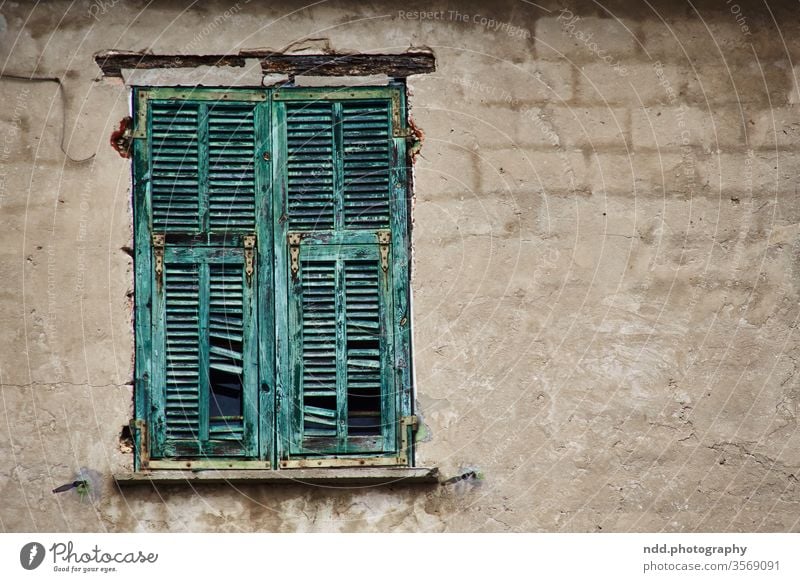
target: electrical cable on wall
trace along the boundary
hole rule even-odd
[[[62,126],[61,133],[60,148],[68,160],[74,163],[84,163],[92,160],[96,155],[96,153],[84,159],[77,159],[70,156],[67,151],[64,143],[66,136],[66,121],[67,103],[66,94],[62,80],[58,77],[36,77],[10,73],[0,73],[0,79],[7,79],[28,82],[54,82],[58,84],[61,97],[62,111]]]

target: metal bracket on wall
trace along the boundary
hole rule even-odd
[[[250,285],[254,269],[254,259],[255,253],[256,235],[244,235],[243,242],[244,250],[245,272],[248,285]]]
[[[301,235],[297,233],[288,233],[288,239],[290,254],[290,264],[292,276],[296,277],[299,270],[299,255],[300,251]]]

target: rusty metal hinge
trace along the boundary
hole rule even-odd
[[[139,437],[139,446],[138,450],[139,464],[139,469],[148,469],[150,461],[148,435],[147,425],[146,421],[139,419],[131,419],[130,424],[134,441],[134,449],[136,444],[136,434],[138,431]]]
[[[152,240],[154,263],[154,270],[158,283],[159,281],[160,284],[164,266],[164,258],[165,236],[164,234],[152,234]]]
[[[256,239],[256,235],[244,235],[243,242],[244,250],[245,272],[248,285],[250,285],[254,269],[254,262]]]
[[[388,272],[389,262],[389,245],[391,241],[391,231],[387,230],[379,230],[377,233],[380,251],[381,268],[384,272]]]
[[[410,445],[409,432],[414,433],[418,427],[418,418],[415,414],[410,416],[405,416],[400,418],[401,438],[401,449],[398,456],[398,460],[400,464],[409,464],[409,457]]]
[[[393,92],[391,101],[392,105],[392,136],[407,139],[413,137],[413,133],[409,127],[405,127],[404,121],[402,117],[402,110],[401,95],[400,90]]]
[[[293,278],[296,277],[299,271],[299,259],[301,236],[299,233],[288,233],[288,239],[290,255],[290,267]]]

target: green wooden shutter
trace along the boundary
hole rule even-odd
[[[229,456],[252,456],[256,453],[257,417],[256,399],[258,378],[254,291],[245,272],[243,250],[202,247],[168,247],[164,249],[163,272],[154,276],[153,337],[153,421],[155,438],[152,451],[152,457]]]
[[[134,152],[137,294],[137,383],[145,388],[143,394],[137,393],[137,416],[148,424],[149,454],[154,459],[206,457],[269,457],[260,447],[259,433],[273,426],[260,415],[260,365],[271,343],[258,337],[258,296],[263,310],[271,310],[271,298],[259,285],[271,285],[271,222],[260,218],[269,206],[263,194],[270,176],[262,161],[262,145],[268,142],[268,107],[266,91],[156,88],[136,91],[137,132],[146,139],[137,139]],[[265,250],[244,248],[251,240],[266,243]]]
[[[276,177],[283,196],[276,211],[277,248],[276,281],[284,281],[285,287],[278,287],[278,329],[285,328],[286,339],[279,350],[282,403],[279,415],[281,466],[323,466],[325,457],[354,457],[353,462],[399,462],[401,441],[400,418],[410,410],[410,378],[397,373],[398,364],[408,367],[408,357],[395,340],[406,346],[407,336],[398,327],[407,314],[397,309],[407,309],[407,265],[396,274],[397,265],[407,263],[407,252],[394,241],[406,242],[404,143],[394,135],[392,124],[393,98],[389,90],[348,90],[345,96],[310,90],[282,90],[275,97],[274,120],[278,139]]]

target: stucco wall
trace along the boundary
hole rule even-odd
[[[694,8],[679,2],[513,2],[472,3],[322,2],[306,8],[290,3],[156,3],[99,1],[6,4],[0,11],[0,45],[3,73],[61,77],[65,102],[56,83],[0,79],[0,493],[3,530],[110,531],[798,531],[800,524],[797,346],[800,204],[796,195],[800,155],[796,114],[800,29],[794,2],[693,1]],[[128,111],[128,88],[100,78],[92,54],[109,48],[167,53],[223,53],[264,46],[279,49],[306,38],[325,39],[334,50],[398,51],[428,45],[437,56],[437,73],[410,78],[412,116],[426,136],[415,166],[413,281],[417,400],[428,433],[418,449],[418,464],[438,466],[446,478],[475,467],[483,478],[428,488],[389,486],[350,490],[256,485],[115,489],[111,475],[131,468],[131,454],[118,437],[132,415],[132,263],[124,248],[132,244],[129,164],[108,145],[108,137]],[[72,478],[82,466],[97,472],[103,485],[95,502],[49,491]],[[413,10],[438,11],[422,20]]]

